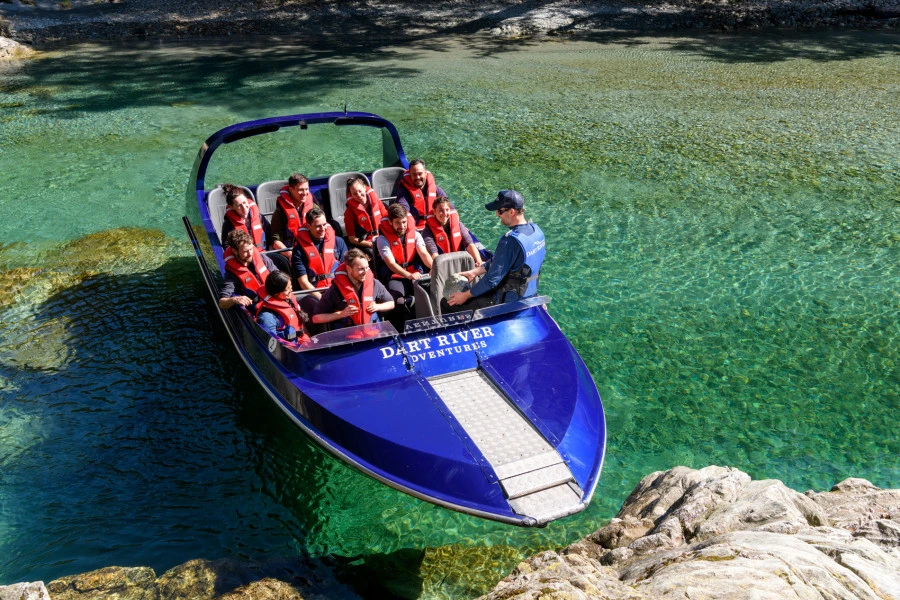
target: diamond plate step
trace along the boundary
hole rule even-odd
[[[583,493],[576,484],[569,468],[556,450],[479,369],[430,378],[430,384],[493,468],[507,497],[511,509],[518,514],[534,518],[539,525],[577,512],[583,508],[581,501]]]
[[[551,448],[550,451],[535,455],[519,460],[500,465],[494,466],[497,476],[501,479],[505,479],[554,465],[563,463],[562,459],[556,450]]]
[[[566,465],[563,463],[501,480],[501,484],[508,499],[512,500],[523,496],[575,480]]]
[[[580,511],[583,507],[580,500],[582,494],[579,487],[571,483],[567,483],[540,491],[526,496],[508,501],[510,506],[516,513],[533,517],[540,523],[544,523],[570,515]]]

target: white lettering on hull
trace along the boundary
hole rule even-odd
[[[460,331],[448,334],[438,335],[432,338],[426,338],[405,342],[405,349],[408,357],[413,363],[421,361],[444,357],[465,352],[471,352],[481,348],[486,348],[487,344],[483,339],[495,336],[490,326],[485,326],[465,331]],[[392,358],[400,354],[394,346],[380,348],[382,359]]]

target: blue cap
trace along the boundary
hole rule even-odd
[[[490,211],[495,211],[501,209],[522,209],[524,206],[524,199],[521,194],[513,190],[503,190],[498,193],[497,199],[485,205],[485,208]]]

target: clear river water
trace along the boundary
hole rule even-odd
[[[569,544],[610,519],[642,475],[674,466],[730,465],[759,478],[778,478],[796,490],[825,489],[849,475],[900,488],[900,34],[870,32],[674,37],[598,36],[592,39],[498,42],[476,37],[437,38],[401,47],[377,40],[337,45],[285,38],[70,46],[28,62],[0,66],[0,484],[0,585],[74,574],[109,565],[153,567],[158,573],[193,558],[265,560],[292,556],[378,566],[370,571],[385,588],[405,597],[470,597],[484,592],[530,552]],[[549,259],[540,282],[554,316],[586,360],[604,399],[609,435],[606,464],[594,501],[586,511],[538,530],[517,529],[440,509],[389,489],[317,450],[267,399],[241,363],[213,313],[180,222],[190,165],[204,138],[230,123],[269,115],[340,109],[376,112],[397,124],[408,156],[424,158],[469,225],[490,245],[503,232],[481,205],[501,188],[515,187],[527,198],[527,212],[548,234]]]

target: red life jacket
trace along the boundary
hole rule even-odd
[[[347,273],[347,268],[345,263],[341,263],[335,273],[335,278],[334,283],[338,288],[347,304],[357,306],[359,310],[357,313],[349,317],[354,325],[362,325],[371,321],[374,316],[366,312],[365,306],[374,301],[374,278],[371,270],[367,270],[365,278],[362,286],[363,296],[361,305],[355,288]]]
[[[408,169],[401,178],[399,182],[411,195],[413,199],[413,206],[417,211],[419,215],[417,222],[417,228],[422,229],[427,215],[431,214],[436,194],[437,187],[433,175],[428,171],[426,171],[425,193],[411,182]]]
[[[252,231],[248,231],[245,221],[233,208],[227,207],[225,213],[225,217],[234,227],[234,229],[241,229],[250,234],[256,247],[263,250],[263,237],[264,231],[260,216],[259,209],[255,202],[250,201],[249,206],[249,215],[251,219],[251,223]]]
[[[281,188],[277,201],[278,205],[281,207],[287,218],[287,228],[290,232],[295,240],[297,239],[297,232],[301,227],[306,214],[314,205],[312,194],[308,194],[302,206],[302,210],[298,211],[289,192],[289,185]]]
[[[387,211],[374,189],[367,187],[366,192],[369,199],[368,206],[361,204],[348,196],[345,213],[345,225],[353,221],[366,232],[362,239],[377,235],[381,221],[386,215]],[[351,231],[349,226],[347,228],[346,235],[356,237],[355,231]],[[370,217],[369,208],[372,212]]]
[[[461,249],[462,237],[458,214],[454,209],[449,215],[450,235],[448,236],[444,227],[439,224],[436,218],[432,215],[429,216],[426,222],[432,233],[436,244],[443,254],[459,251]]]
[[[252,258],[255,267],[256,273],[254,273],[245,265],[239,261],[233,249],[229,247],[224,252],[225,267],[227,271],[238,277],[246,289],[250,290],[259,296],[263,296],[265,291],[264,284],[269,272],[258,249],[254,248]]]
[[[335,260],[335,233],[331,225],[326,225],[323,249],[322,255],[318,251],[309,231],[306,227],[300,229],[294,241],[301,246],[308,260],[307,267],[307,279],[318,288],[328,287],[334,275],[332,271]]]
[[[276,330],[279,333],[285,331],[288,326],[293,327],[297,334],[296,342],[301,343],[309,339],[302,328],[302,323],[299,316],[300,308],[295,298],[291,294],[287,301],[270,296],[264,297],[260,303],[255,316],[258,318],[263,309],[266,309],[277,314],[282,319],[282,326]]]
[[[395,261],[403,268],[409,270],[415,270],[421,272],[421,267],[413,264],[416,257],[416,242],[415,237],[417,232],[414,219],[411,215],[407,215],[407,231],[403,240],[396,234],[390,221],[386,219],[382,221],[379,233],[385,237],[389,243]],[[402,276],[392,272],[391,279],[402,279]]]

